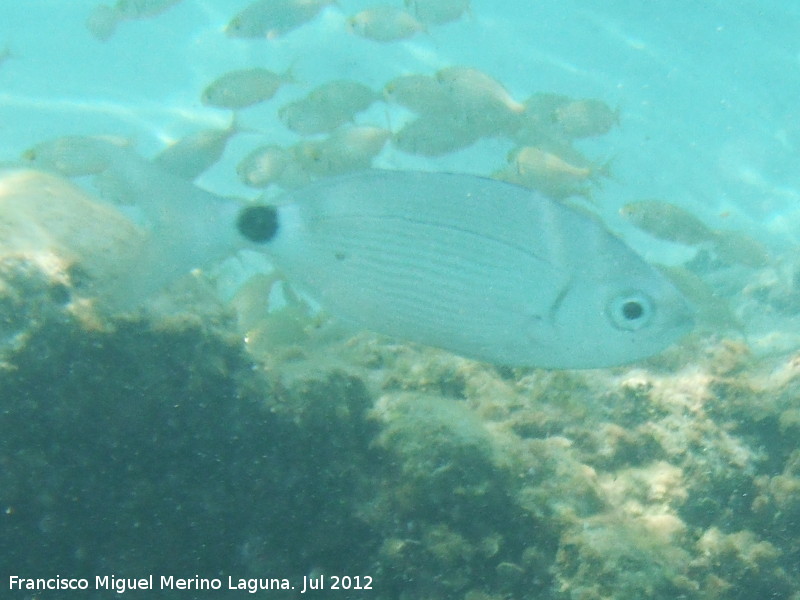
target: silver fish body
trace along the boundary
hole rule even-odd
[[[368,171],[357,174],[328,178],[287,194],[274,212],[275,224],[262,245],[288,279],[318,300],[331,313],[361,327],[398,338],[448,350],[467,357],[503,365],[554,368],[595,368],[627,363],[658,353],[690,329],[693,311],[673,285],[595,219],[524,188],[491,179],[468,175],[416,172]]]

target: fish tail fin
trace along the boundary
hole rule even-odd
[[[90,14],[86,22],[86,27],[94,37],[104,42],[111,38],[115,31],[120,19],[118,12],[112,7],[104,4],[100,4]]]

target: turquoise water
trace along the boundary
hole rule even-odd
[[[239,320],[197,290],[146,306],[153,314],[97,315],[53,265],[30,254],[3,253],[0,481],[2,588],[11,598],[101,598],[94,577],[173,577],[220,579],[221,591],[141,590],[136,597],[248,597],[248,590],[228,590],[228,579],[287,578],[297,589],[261,591],[258,597],[298,597],[305,578],[328,577],[320,597],[437,598],[790,598],[799,585],[796,373],[798,292],[794,248],[800,225],[800,109],[800,7],[780,1],[647,3],[618,1],[472,2],[469,14],[400,42],[380,43],[350,34],[346,19],[370,3],[341,0],[301,27],[276,39],[240,40],[225,36],[224,27],[248,2],[185,0],[154,17],[121,22],[111,39],[100,41],[86,29],[94,0],[7,2],[0,8],[0,47],[10,51],[0,65],[0,162],[15,164],[28,148],[61,135],[102,135],[125,139],[146,160],[190,132],[229,126],[233,113],[201,104],[201,93],[213,79],[233,69],[257,66],[296,76],[270,100],[238,112],[242,132],[232,137],[221,159],[194,181],[216,195],[256,199],[263,192],[242,184],[235,167],[249,151],[266,143],[288,146],[302,140],[280,122],[278,109],[331,79],[353,79],[379,91],[394,77],[462,64],[489,73],[519,102],[539,92],[600,100],[619,113],[619,123],[607,133],[571,143],[595,167],[609,163],[609,175],[591,181],[589,198],[575,198],[650,262],[686,268],[707,286],[693,297],[701,313],[699,335],[646,364],[579,374],[497,368],[362,335],[349,342],[319,326],[313,309],[270,284],[256,290],[278,298],[273,316],[258,313],[252,330],[241,324],[253,301],[238,299]],[[711,229],[739,232],[765,249],[769,259],[759,267],[725,263],[706,248],[656,238],[634,227],[618,213],[629,202],[655,198],[689,211]],[[373,166],[489,175],[506,165],[514,143],[500,135],[437,157],[411,155],[387,143]],[[249,276],[269,268],[250,254],[217,275],[215,292],[226,302]],[[39,592],[12,587],[9,576],[87,578],[89,590]],[[413,117],[403,108],[377,101],[355,121],[397,131]],[[331,590],[333,576],[371,577],[372,590]],[[89,277],[107,269],[87,260]],[[79,186],[95,191],[90,178],[78,178]],[[269,200],[281,192],[274,185],[264,192]]]
[[[194,130],[227,123],[229,114],[200,106],[198,96],[209,81],[227,70],[257,64],[280,72],[292,64],[303,85],[285,88],[274,100],[246,112],[243,122],[280,143],[293,139],[275,121],[276,108],[329,78],[352,78],[375,87],[405,72],[430,72],[449,64],[471,65],[494,75],[519,100],[541,91],[601,99],[622,110],[622,127],[596,143],[598,157],[614,155],[614,177],[597,196],[610,215],[619,203],[643,196],[665,198],[689,207],[709,220],[730,209],[732,226],[748,228],[761,237],[777,236],[781,243],[793,239],[796,176],[792,160],[797,138],[793,101],[797,94],[796,10],[781,3],[740,3],[672,4],[667,8],[642,8],[638,3],[572,2],[502,5],[476,3],[471,16],[399,44],[379,44],[346,34],[343,18],[363,7],[363,3],[344,1],[311,23],[274,42],[230,40],[220,32],[242,2],[183,2],[156,18],[124,23],[106,44],[94,39],[83,27],[93,2],[37,2],[4,7],[4,38],[16,56],[2,67],[3,157],[12,158],[35,142],[64,133],[131,135],[144,156],[157,152],[165,142]],[[429,167],[485,172],[488,153],[493,164],[500,163],[508,147],[501,145],[441,159]],[[225,193],[246,193],[223,163],[201,182]],[[245,134],[232,142],[230,161],[263,140]],[[418,165],[418,160],[392,154],[383,158],[386,166]],[[384,117],[377,109],[372,123]]]

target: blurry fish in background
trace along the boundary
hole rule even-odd
[[[405,10],[391,6],[376,6],[362,11],[347,19],[347,25],[352,32],[362,37],[380,42],[389,42],[403,40],[412,37],[418,33],[426,31],[425,25]]]
[[[373,159],[380,153],[390,136],[390,132],[385,129],[373,126],[344,125],[323,139],[303,140],[287,148],[272,145],[260,148],[246,157],[237,168],[240,177],[245,184],[254,187],[265,187],[273,183],[287,189],[291,189],[304,186],[317,179],[371,168]]]
[[[40,143],[24,152],[21,157],[23,163],[33,168],[54,172],[66,177],[78,177],[99,174],[109,169],[111,162],[119,156],[119,151],[124,149],[131,150],[132,142],[125,138],[110,136],[64,136]],[[190,180],[194,179],[211,167],[220,159],[230,138],[242,130],[235,116],[230,126],[224,129],[209,129],[190,134],[171,144],[153,158],[153,164],[165,169],[175,176]]]
[[[87,20],[86,25],[90,32],[98,39],[102,41],[108,40],[114,33],[118,24],[123,21],[128,20],[143,19],[159,15],[182,0],[118,0],[113,6],[102,4],[97,6],[91,13]]]
[[[768,252],[760,242],[745,234],[735,231],[715,230],[707,226],[699,219],[686,210],[668,202],[650,199],[637,201],[626,204],[620,210],[620,215],[639,229],[659,239],[689,246],[708,245],[720,260],[729,264],[738,264],[753,268],[765,267],[769,260]]]
[[[246,7],[234,17],[225,28],[225,32],[228,36],[236,38],[259,38],[274,39],[285,34],[315,18],[323,8],[335,2],[335,0],[258,0]]]
[[[312,335],[317,333],[320,326],[325,318],[292,289],[291,285],[274,272],[269,274],[258,274],[250,278],[236,293],[231,302],[236,311],[238,328],[243,333],[245,345],[251,353],[265,360],[291,356],[293,349],[307,342]],[[276,288],[280,290],[283,301],[277,309],[272,303],[264,300],[273,297]]]
[[[339,79],[327,82],[315,88],[305,97],[285,105],[278,110],[278,117],[285,126],[292,131],[301,135],[311,135],[330,132],[342,125],[352,121],[357,114],[367,109],[380,98],[379,94],[367,86],[356,81]]]
[[[436,74],[436,78],[450,101],[450,110],[466,121],[481,134],[492,135],[514,131],[519,125],[519,117],[525,110],[524,104],[516,101],[501,83],[489,75],[473,67],[453,66],[439,70]]]
[[[435,77],[421,74],[407,74],[395,78],[386,83],[383,89],[384,99],[388,102],[397,104],[419,114],[433,114],[446,112],[450,105],[449,96]]]
[[[71,135],[56,138],[42,142],[23,152],[21,157],[23,164],[32,168],[56,173],[66,177],[77,177],[98,174],[108,168],[110,157],[115,152],[115,148],[129,148],[132,144],[129,139],[112,136],[87,136]]]
[[[470,5],[470,0],[405,0],[405,5],[416,18],[421,22],[425,24],[434,24],[438,25],[454,21],[460,18],[464,13],[469,11]]]
[[[217,78],[204,89],[201,96],[202,103],[209,106],[226,109],[239,109],[251,106],[271,99],[284,84],[295,83],[295,79],[291,72],[291,68],[283,73],[276,73],[264,68],[251,68],[231,71]]]
[[[470,123],[456,115],[444,113],[423,114],[407,123],[392,136],[392,144],[394,148],[407,153],[431,157],[440,156],[463,149],[477,142],[481,137],[481,133],[470,127]]]
[[[15,56],[12,51],[10,44],[7,43],[0,51],[0,67],[11,58]]]
[[[609,164],[597,165],[581,155],[578,151],[568,147],[562,147],[557,150],[532,146],[525,146],[511,151],[508,157],[509,164],[495,173],[493,177],[532,189],[538,190],[553,199],[564,199],[574,195],[591,198],[591,185],[601,177],[609,177]]]
[[[615,126],[619,124],[619,109],[613,110],[603,101],[595,99],[580,99],[567,102],[555,108],[554,113],[554,121],[561,132],[568,138],[579,138],[599,136],[608,133]]]
[[[770,261],[769,253],[763,244],[746,233],[740,231],[716,230],[713,248],[717,256],[723,261],[753,268],[761,268],[766,266]]]
[[[741,332],[742,324],[731,309],[726,297],[715,292],[713,288],[695,273],[683,266],[659,266],[658,268],[692,304],[695,311],[695,316],[698,329],[712,330],[716,333],[731,331]]]
[[[340,127],[324,140],[302,141],[295,145],[292,149],[295,162],[305,171],[314,177],[327,177],[370,168],[374,157],[382,150],[390,135],[388,130],[372,126],[357,126],[353,125]]]
[[[248,186],[256,188],[263,188],[278,181],[284,170],[292,159],[292,151],[277,145],[271,144],[256,148],[243,158],[238,164],[236,170],[240,181]]]
[[[560,137],[556,125],[556,111],[561,107],[569,104],[572,100],[569,96],[552,93],[535,93],[524,102],[524,108],[520,116],[518,129],[514,133],[513,140],[522,145],[535,145],[541,143],[543,139],[550,139],[554,137]]]
[[[627,203],[620,210],[620,215],[641,230],[657,238],[668,241],[691,246],[713,241],[715,236],[713,231],[699,219],[684,209],[664,201],[653,199],[648,199]]]
[[[240,126],[238,119],[235,114],[230,125],[224,129],[208,129],[190,134],[170,144],[153,158],[153,162],[170,173],[188,180],[193,180],[209,169],[220,160],[230,139],[235,135],[243,130]]]
[[[462,149],[487,136],[509,136],[519,127],[519,115],[524,112],[524,105],[514,100],[502,84],[487,74],[470,67],[452,66],[440,70],[433,76],[414,74],[404,75],[391,80],[384,86],[383,95],[389,102],[396,103],[417,113],[418,117],[406,124],[392,136],[392,144],[401,151],[425,156],[438,156]]]
[[[565,95],[549,93],[536,93],[523,103],[525,107],[518,121],[519,125],[512,138],[521,145],[538,145],[548,141],[559,141],[564,144],[576,139],[605,135],[619,124],[619,110],[613,110],[605,102],[595,99],[575,99]]]

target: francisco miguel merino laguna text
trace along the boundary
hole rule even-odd
[[[51,578],[25,578],[14,575],[9,577],[9,590],[90,590],[90,578],[69,578],[58,575]],[[95,576],[93,589],[113,590],[119,594],[132,590],[154,590],[154,575],[141,578],[123,578],[113,575]],[[190,578],[181,578],[163,575],[158,578],[159,589],[184,590],[219,590],[223,588],[223,580],[219,578],[203,578],[198,575]],[[294,589],[287,578],[237,578],[227,576],[227,590],[244,590],[252,594],[264,590],[275,590]],[[329,589],[343,589],[366,590],[372,589],[372,576],[330,576]],[[301,594],[310,591],[325,589],[325,575],[314,577],[303,576]]]

